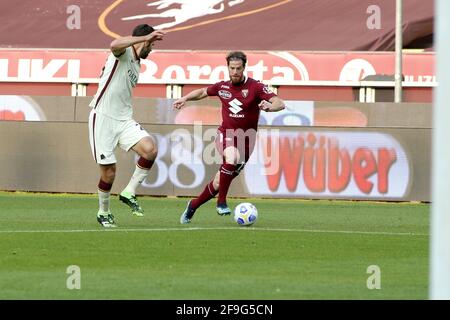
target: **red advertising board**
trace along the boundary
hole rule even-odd
[[[343,84],[347,82],[358,81],[369,75],[380,74],[392,75],[394,71],[394,52],[310,52],[262,51],[260,52],[248,52],[248,60],[247,71],[249,76],[273,85],[292,85],[299,84],[309,81],[335,81]],[[96,82],[108,54],[108,50],[14,50],[2,49],[0,53],[0,82],[84,82],[88,83]],[[157,83],[212,83],[227,78],[227,71],[225,58],[226,52],[186,51],[156,51],[150,55],[148,59],[142,61],[142,67],[139,82],[148,84]],[[404,54],[403,65],[403,73],[407,82],[431,84],[436,82],[434,67],[435,53],[427,53],[412,53]]]

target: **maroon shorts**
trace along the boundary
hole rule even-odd
[[[244,132],[243,130],[224,130],[218,129],[215,141],[216,147],[221,156],[223,156],[223,151],[228,147],[232,146],[238,149],[240,157],[237,163],[246,163],[254,149],[255,145],[256,137],[256,130],[248,130]]]

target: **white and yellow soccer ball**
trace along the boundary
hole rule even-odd
[[[249,203],[240,203],[235,207],[234,214],[234,218],[235,222],[239,224],[241,226],[247,226],[252,225],[256,221],[258,217],[258,213],[257,209],[253,204]]]

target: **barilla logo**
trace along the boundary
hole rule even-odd
[[[224,99],[229,99],[233,96],[232,95],[229,91],[224,90],[220,90],[218,93],[220,97],[222,97]]]
[[[410,178],[410,167],[406,153],[400,143],[393,137],[387,134],[370,132],[307,132],[281,131],[276,135],[271,134],[264,136],[259,134],[257,146],[250,159],[245,171],[245,180],[248,190],[258,195],[333,196],[373,198],[399,198],[404,197],[408,189]],[[257,160],[251,159],[258,156]]]

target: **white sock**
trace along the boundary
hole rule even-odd
[[[137,166],[128,184],[124,190],[124,191],[134,195],[136,194],[136,190],[139,185],[144,181],[148,174],[150,170],[146,169],[143,169]]]
[[[99,190],[98,189],[99,205],[99,211],[103,213],[105,213],[109,212],[110,204],[110,191],[106,192]]]

